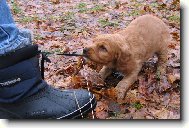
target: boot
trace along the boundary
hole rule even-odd
[[[56,89],[46,83],[41,77],[40,68],[39,69],[38,49],[37,45],[32,45],[18,50],[13,53],[6,54],[5,56],[0,56],[0,118],[7,119],[72,119],[81,117],[89,112],[94,109],[96,105],[96,101],[94,95],[87,91],[83,89],[73,90],[75,89],[67,90],[62,90]]]

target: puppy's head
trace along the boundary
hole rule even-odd
[[[117,51],[119,51],[119,49],[116,39],[115,35],[111,34],[102,34],[104,35],[100,35],[96,37],[93,41],[92,45],[89,46],[83,49],[83,53],[86,57],[95,62],[101,64],[105,65],[109,63],[110,62],[114,61],[114,59],[115,59],[117,55]]]

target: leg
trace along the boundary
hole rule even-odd
[[[32,119],[36,118],[43,119],[70,119],[82,116],[90,111],[95,108],[96,104],[94,95],[87,91],[82,89],[78,90],[72,90],[74,89],[64,91],[52,88],[52,87],[42,80],[40,71],[39,67],[38,52],[38,47],[35,45],[30,45],[31,41],[30,40],[25,32],[20,32],[15,25],[5,0],[0,0],[0,63],[0,118],[16,119],[20,118],[23,119],[28,118]],[[29,47],[23,47],[27,45]],[[15,52],[9,52],[13,50]]]
[[[167,56],[168,52],[167,49],[163,49],[162,51],[158,52],[158,63],[157,67],[158,65],[157,72],[158,77],[162,77],[161,76],[166,74],[166,68]]]
[[[0,24],[15,24],[13,19],[9,8],[6,2],[6,0],[1,0],[0,3],[0,13],[1,11],[0,20]]]
[[[20,34],[20,32],[18,28],[17,28],[13,19],[9,8],[6,2],[6,0],[0,0],[0,32],[0,56],[11,51],[15,51],[13,50],[18,49],[30,44],[32,44],[31,43],[30,39],[27,38],[22,35],[24,34]]]
[[[123,80],[121,80],[118,84],[115,89],[116,89],[118,98],[118,100],[122,100],[125,96],[127,92],[131,86],[137,79],[138,73],[140,72],[142,65],[138,65],[138,67],[134,69],[131,73],[127,74],[128,75],[124,77]]]
[[[108,76],[112,73],[112,69],[106,66],[102,66],[104,67],[99,71],[101,72],[99,72],[103,80],[105,80],[107,77]]]

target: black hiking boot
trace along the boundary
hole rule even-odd
[[[94,109],[96,105],[96,101],[93,94],[83,89],[62,90],[56,89],[52,87],[42,80],[39,68],[38,49],[37,45],[32,45],[18,50],[13,53],[8,54],[4,56],[0,56],[0,118],[9,119],[72,119],[82,117]]]

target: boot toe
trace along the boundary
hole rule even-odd
[[[94,95],[86,90],[82,89],[77,89],[64,90],[62,91],[58,89],[50,88],[51,97],[49,97],[51,100],[57,103],[67,111],[65,112],[60,116],[59,114],[59,117],[55,117],[60,119],[64,118],[68,119],[78,117],[76,116],[81,116],[86,113],[90,111],[95,108],[96,104],[96,101]],[[51,95],[53,94],[54,96]]]

